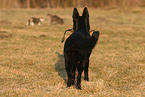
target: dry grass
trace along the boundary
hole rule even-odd
[[[64,97],[73,96],[77,97],[92,96],[100,97],[105,96],[120,96],[139,97],[143,97],[145,93],[145,17],[145,13],[141,10],[138,12],[131,11],[109,10],[102,10],[89,8],[90,14],[90,20],[91,28],[100,31],[101,33],[98,44],[94,49],[91,56],[90,61],[89,73],[90,77],[90,81],[86,82],[82,80],[82,91],[76,89],[75,86],[70,88],[66,88],[66,74],[64,66],[63,49],[63,44],[60,42],[64,31],[68,28],[72,28],[72,9],[30,9],[26,10],[22,9],[18,9],[0,10],[0,72],[0,96],[3,97],[7,96],[14,97],[20,96],[41,97],[51,97],[55,96]],[[47,12],[54,14],[56,14],[63,18],[64,18],[65,24],[63,25],[48,25],[47,18]],[[47,20],[40,26],[27,26],[25,25],[27,21],[31,16],[43,17]],[[82,8],[79,8],[79,11],[82,12]],[[70,34],[68,32],[67,36]]]

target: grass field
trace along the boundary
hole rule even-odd
[[[23,97],[27,96],[32,97],[51,97],[55,96],[60,97],[99,97],[108,96],[113,97],[117,96],[130,97],[145,97],[145,11],[140,9],[136,9],[124,11],[117,9],[108,10],[104,10],[89,8],[90,16],[90,22],[91,28],[95,30],[99,30],[101,34],[97,46],[93,50],[90,58],[89,77],[91,81],[87,82],[82,79],[82,90],[77,90],[75,86],[70,88],[66,88],[66,74],[64,65],[63,50],[63,44],[61,43],[61,39],[65,30],[72,27],[72,12],[73,8],[66,9],[1,9],[0,12],[0,97],[16,97],[18,96]],[[52,14],[58,15],[64,19],[65,23],[64,25],[48,25],[48,17],[46,16],[48,12]],[[27,20],[33,16],[46,18],[42,25],[38,26],[26,26]],[[79,12],[82,13],[82,8],[78,8]],[[70,35],[69,31],[66,37]]]

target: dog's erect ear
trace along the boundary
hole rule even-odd
[[[74,8],[73,13],[73,14],[72,18],[75,19],[79,17],[79,14],[77,8]]]
[[[85,7],[83,11],[82,16],[85,18],[89,18],[89,13],[87,7]]]

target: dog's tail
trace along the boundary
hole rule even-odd
[[[63,42],[65,39],[65,35],[67,31],[69,31],[73,32],[73,30],[71,29],[67,29],[64,33],[63,37],[61,41],[63,44]]]
[[[89,46],[92,50],[94,48],[97,43],[97,42],[99,38],[99,31],[94,31],[90,39],[90,46]]]

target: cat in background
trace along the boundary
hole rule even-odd
[[[49,24],[64,24],[64,23],[63,19],[55,15],[52,15],[48,13],[47,15],[49,18]]]
[[[31,17],[28,21],[26,25],[29,25],[27,26],[31,25],[32,26],[37,25],[41,25],[43,23],[41,22],[45,20],[42,18]]]

